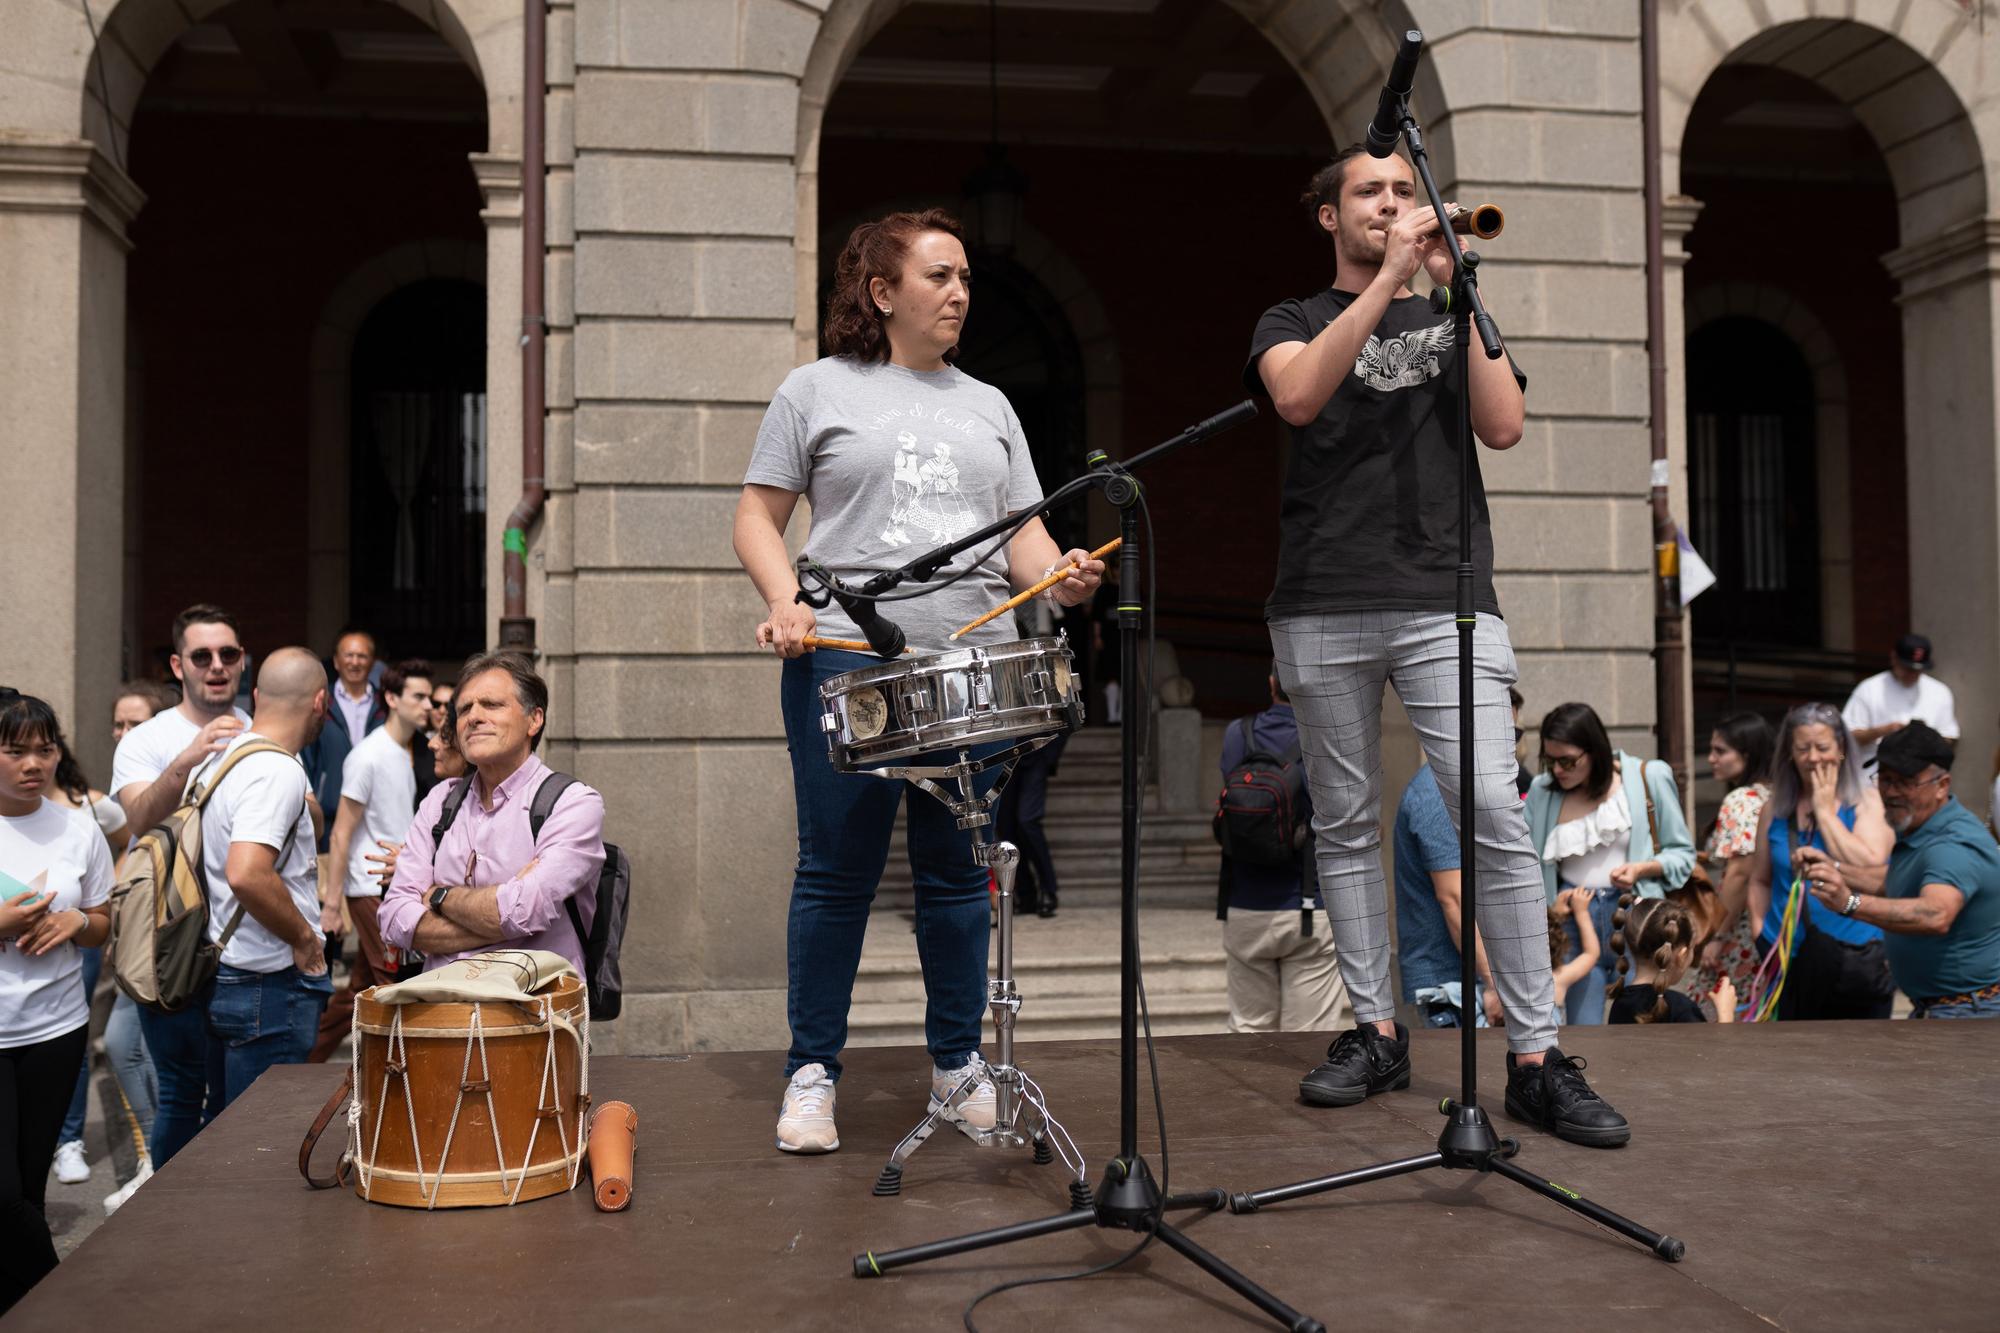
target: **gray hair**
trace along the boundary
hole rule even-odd
[[[512,680],[518,701],[525,712],[543,711],[546,719],[550,691],[543,678],[536,672],[531,658],[517,651],[499,650],[476,655],[465,663],[459,675],[458,688],[468,685],[477,675],[496,670],[506,673]],[[529,739],[530,751],[537,749],[547,721],[541,731],[532,733]],[[454,715],[460,712],[456,696],[454,700]]]
[[[1791,818],[1804,791],[1792,750],[1796,731],[1803,726],[1824,725],[1831,728],[1843,756],[1836,789],[1838,803],[1844,807],[1859,805],[1864,792],[1859,749],[1838,709],[1829,703],[1815,702],[1796,706],[1787,713],[1780,727],[1776,754],[1773,764],[1771,807],[1775,817]]]

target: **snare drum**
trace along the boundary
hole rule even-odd
[[[1065,634],[986,647],[968,648],[860,669],[831,678],[820,686],[823,725],[835,769],[848,772],[936,750],[1067,731],[1082,725],[1085,707]]]

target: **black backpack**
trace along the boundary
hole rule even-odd
[[[583,945],[590,1018],[594,1020],[615,1020],[623,1007],[619,955],[628,915],[630,860],[619,847],[605,842],[605,855],[594,892],[596,908],[590,930],[586,934],[574,895],[564,900],[573,929]],[[569,775],[552,771],[537,788],[529,813],[531,836],[538,841],[540,832],[563,792],[577,781]],[[445,801],[433,830],[434,850],[456,818],[476,775],[469,772],[457,782]]]
[[[1227,858],[1244,864],[1278,868],[1299,866],[1311,838],[1309,822],[1301,817],[1306,788],[1300,748],[1296,740],[1282,755],[1255,748],[1252,716],[1237,720],[1249,749],[1240,763],[1227,773],[1211,824],[1214,835]]]

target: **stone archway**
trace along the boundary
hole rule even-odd
[[[1767,65],[1805,77],[1850,107],[1882,152],[1896,196],[1901,243],[1882,260],[1899,287],[1903,337],[1910,551],[1911,621],[1936,640],[1941,658],[1954,666],[1965,753],[1981,757],[1994,749],[2000,689],[1989,664],[2000,660],[2000,466],[1994,446],[2000,414],[1994,371],[2000,231],[1989,217],[1996,171],[1985,147],[1998,134],[1979,26],[1968,8],[1941,0],[1854,0],[1850,19],[1811,19],[1764,27],[1745,6],[1692,1],[1662,15],[1662,157],[1667,180],[1679,180],[1683,139],[1695,100],[1712,73],[1726,64]],[[1681,306],[1678,270],[1669,269],[1669,354],[1678,360],[1684,330],[1671,325]],[[1675,420],[1676,477],[1685,476],[1685,422]]]
[[[155,63],[188,29],[223,8],[227,0],[125,0],[114,7],[35,0],[34,13],[10,31],[10,58],[0,80],[7,134],[0,137],[0,289],[15,295],[16,318],[0,336],[0,395],[26,429],[12,434],[0,460],[26,487],[17,497],[36,521],[10,530],[4,549],[11,565],[42,571],[17,616],[28,628],[0,652],[0,675],[35,684],[68,716],[100,716],[137,650],[120,539],[127,523],[126,282],[127,229],[146,201],[125,170],[132,113]],[[487,150],[477,165],[488,203],[487,289],[501,316],[490,320],[488,357],[496,438],[519,435],[519,363],[514,338],[521,263],[512,203],[518,198],[522,14],[517,0],[383,0],[398,5],[443,36],[483,85],[487,112]],[[489,482],[501,495],[519,484],[518,457],[501,449]],[[80,728],[84,759],[100,767],[108,757],[94,728]]]

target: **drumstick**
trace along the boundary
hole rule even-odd
[[[808,635],[801,640],[807,649],[825,648],[831,650],[840,650],[860,652],[873,652],[872,646],[865,641],[823,637]],[[903,650],[906,655],[915,651],[907,647]]]
[[[955,641],[965,634],[987,623],[1064,581],[1080,567],[1075,564],[1069,564],[948,636],[949,641]],[[1090,554],[1089,558],[1101,560],[1122,546],[1122,538],[1116,538]]]

